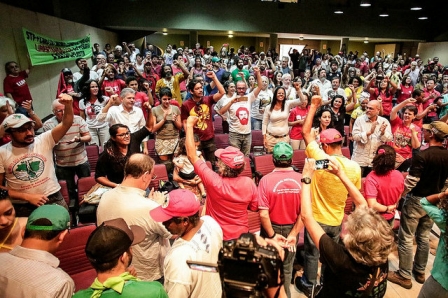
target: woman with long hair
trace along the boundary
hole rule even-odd
[[[372,161],[373,169],[367,176],[364,182],[364,191],[369,207],[375,210],[393,227],[394,221],[395,211],[398,202],[404,189],[404,177],[399,171],[395,170],[395,164],[396,152],[390,145],[382,145],[377,148],[376,154]]]
[[[278,87],[282,86],[282,72],[278,71],[275,71],[271,80],[270,87],[269,85],[269,89],[273,91]]]
[[[336,95],[331,99],[330,104],[330,110],[332,114],[333,120],[333,124],[335,129],[338,130],[342,137],[344,137],[345,133],[344,128],[345,115],[346,113],[345,100],[343,96],[341,95]]]
[[[196,57],[194,66],[192,67],[190,71],[189,80],[190,80],[194,79],[195,75],[201,75],[204,79],[205,77],[206,70],[205,70],[203,65],[202,64],[202,60],[200,57]]]
[[[160,89],[159,93],[161,104],[153,108],[152,109],[152,114],[154,126],[152,131],[156,134],[155,139],[155,149],[160,160],[165,161],[171,160],[173,156],[179,149],[179,132],[182,128],[180,109],[176,106],[170,104],[172,97],[171,90],[166,87]]]
[[[299,105],[302,100],[306,100],[301,90],[301,81],[294,83],[295,91],[299,94],[299,98],[291,100],[287,100],[286,96],[287,96],[285,88],[279,87],[275,90],[271,104],[266,107],[263,115],[262,132],[264,139],[264,144],[265,148],[268,153],[272,152],[273,148],[277,142],[283,142],[290,143],[288,121],[290,110]]]
[[[405,100],[411,97],[412,97],[412,93],[414,89],[411,79],[409,76],[405,76],[402,80],[401,84],[398,87],[397,92],[398,90],[397,104],[399,104]]]
[[[312,129],[315,135],[316,140],[319,142],[320,134],[323,130],[330,128],[334,128],[332,113],[329,108],[325,106],[321,106],[317,111],[313,119],[313,127]]]
[[[27,218],[23,217],[16,217],[16,213],[13,205],[7,194],[7,190],[3,189],[0,189],[0,249],[0,253],[8,252],[16,246],[21,244],[22,240],[22,236],[27,222]]]
[[[90,144],[95,144],[99,146],[104,146],[105,142],[109,139],[109,126],[107,122],[99,121],[97,120],[97,116],[102,110],[107,103],[109,99],[108,97],[103,95],[101,90],[96,80],[90,80],[85,83],[82,89],[82,97],[79,103],[80,112],[80,116],[85,120],[91,136],[91,140]]]
[[[356,210],[348,216],[342,234],[342,244],[337,243],[329,237],[318,222],[314,219],[311,200],[311,184],[306,178],[313,180],[315,161],[308,159],[305,164],[302,174],[301,207],[301,215],[304,225],[316,246],[319,250],[324,279],[324,285],[315,297],[383,297],[387,289],[388,257],[394,246],[394,236],[392,230],[388,224],[376,211],[367,208],[365,200],[357,188],[347,177],[338,161],[333,157],[329,156],[330,164],[328,171],[336,175],[344,185],[355,202]],[[301,282],[299,278],[295,280],[296,285]],[[322,180],[317,183],[324,183]]]
[[[447,276],[448,268],[448,237],[447,233],[448,219],[448,188],[445,191],[437,194],[434,194],[420,200],[422,207],[427,214],[435,223],[439,228],[441,232],[437,249],[436,255],[431,272],[431,276],[428,277],[421,288],[418,298],[430,298],[437,297],[444,298],[448,297],[448,280]]]
[[[376,82],[375,78],[368,82],[366,80],[366,86],[365,90],[371,94],[371,100],[377,100],[381,103],[382,107],[382,116],[388,120],[390,119],[390,115],[393,105],[392,101],[395,95],[397,89],[397,85],[387,77],[382,77],[375,86],[375,82]]]
[[[134,153],[141,153],[141,148],[140,146],[144,138],[148,136],[153,131],[153,118],[149,109],[149,115],[146,122],[146,126],[131,134],[128,126],[121,124],[114,124],[109,129],[110,138],[104,146],[104,151],[100,154],[95,171],[95,181],[103,185],[114,188],[121,183],[124,177],[124,166],[129,157]],[[150,106],[146,104],[144,108],[148,108]]]

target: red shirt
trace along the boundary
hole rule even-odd
[[[288,121],[291,122],[298,120],[304,120],[309,111],[309,107],[308,107],[304,109],[299,106],[296,107],[290,111],[290,115],[289,116]],[[293,126],[292,127],[290,131],[290,138],[296,140],[302,140],[303,138],[302,133],[301,135],[303,124],[297,124]]]
[[[426,89],[428,88],[424,88],[423,93],[423,98],[426,98],[432,94],[435,96],[423,103],[423,108],[425,109],[431,104],[432,104],[437,97],[440,96],[440,93],[434,89],[433,89],[430,91]],[[434,111],[432,111],[427,114],[428,117],[436,117],[437,115],[438,114]]]
[[[193,99],[189,99],[183,102],[181,109],[181,117],[182,121],[186,120],[190,116],[196,116],[199,118],[194,128],[194,133],[198,135],[201,141],[209,140],[214,137],[214,131],[212,117],[212,112],[214,101],[212,96],[204,96],[197,104]]]
[[[20,106],[23,102],[28,100],[32,102],[32,99],[29,88],[25,79],[28,78],[28,74],[24,71],[20,71],[18,76],[7,75],[4,80],[3,84],[3,88],[5,93],[10,93],[16,103]]]
[[[393,140],[388,144],[393,147],[396,152],[402,156],[407,159],[412,157],[412,145],[411,141],[412,137],[412,131],[410,127],[406,127],[403,123],[402,119],[398,117],[391,121],[391,128],[393,136]],[[415,130],[418,131],[418,139],[421,140],[421,129],[415,124],[410,124],[415,126]]]
[[[377,202],[383,205],[387,206],[395,204],[398,202],[404,189],[404,179],[403,174],[396,170],[392,170],[384,176],[379,176],[373,171],[368,174],[364,182],[364,191],[366,199],[371,198],[376,198]],[[395,216],[391,213],[380,213],[386,220],[390,220]]]
[[[383,114],[385,116],[389,116],[391,112],[393,103],[392,104],[392,100],[394,96],[394,94],[390,94],[389,96],[386,96],[386,92],[380,92],[378,88],[375,88],[375,92],[371,95],[370,100],[377,100],[379,96],[382,100]]]
[[[397,98],[397,102],[398,104],[402,102],[407,99],[412,97],[412,93],[414,89],[415,88],[411,85],[408,87],[407,87],[404,85],[402,85],[400,91],[399,89],[399,94]]]
[[[104,80],[102,85],[101,88],[102,91],[104,95],[109,96],[114,95],[105,91],[105,88],[108,87],[112,87],[115,93],[119,95],[122,89],[125,88],[126,88],[126,84],[123,80],[119,79],[116,79],[112,81],[108,80]]]
[[[144,103],[149,101],[149,99],[146,93],[142,92],[136,92],[135,95],[134,102],[134,106],[139,108],[142,109],[145,118],[146,120],[148,116],[148,112],[146,108],[142,108]]]
[[[222,228],[224,240],[230,240],[238,238],[243,233],[247,233],[249,230],[247,210],[258,211],[257,194],[257,188],[253,180],[245,176],[241,176],[233,178],[222,177],[208,167],[205,161],[199,159],[194,164],[194,170],[201,179],[207,191],[206,214],[215,219]]]

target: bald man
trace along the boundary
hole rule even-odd
[[[75,178],[75,174],[79,178],[90,176],[90,168],[84,144],[90,142],[91,138],[87,125],[82,117],[75,115],[71,127],[54,148],[55,159],[56,167],[55,167],[57,179],[66,181],[71,205],[77,202],[77,196]],[[62,122],[63,116],[65,112],[65,106],[58,101],[60,100],[54,100],[52,104],[52,111],[55,116],[47,120],[43,125],[43,131],[49,131],[55,128],[58,124]]]
[[[352,160],[356,161],[360,166],[362,171],[362,177],[366,177],[372,169],[372,161],[378,147],[383,144],[391,141],[393,136],[391,130],[391,126],[388,120],[380,116],[379,115],[381,108],[381,102],[377,100],[372,100],[367,104],[366,113],[356,119],[353,127],[352,134],[354,145]]]

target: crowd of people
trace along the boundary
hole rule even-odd
[[[259,53],[248,47],[230,48],[226,43],[217,51],[212,47],[204,49],[199,43],[192,49],[168,45],[164,50],[149,44],[140,51],[135,45],[124,42],[113,49],[108,43],[103,50],[95,43],[91,62],[81,57],[75,61],[79,71],[62,68],[55,101],[50,106],[54,116],[43,123],[33,110],[32,99],[26,80],[30,69],[21,72],[16,61],[5,64],[4,96],[0,97],[1,142],[0,153],[0,242],[0,261],[9,269],[0,274],[4,286],[0,291],[2,297],[29,297],[41,288],[51,297],[70,297],[74,291],[73,280],[59,269],[54,254],[67,233],[68,207],[61,194],[58,180],[66,180],[71,204],[77,202],[76,179],[91,175],[85,148],[87,144],[99,146],[101,151],[94,175],[97,182],[110,189],[101,197],[96,214],[97,228],[90,237],[86,247],[86,255],[97,272],[97,277],[89,289],[78,292],[74,297],[98,297],[111,291],[136,297],[140,293],[154,297],[221,297],[222,291],[219,275],[190,269],[186,261],[216,263],[223,241],[234,240],[249,230],[248,210],[260,213],[260,235],[277,248],[283,260],[284,283],[265,290],[266,296],[291,297],[290,283],[309,297],[384,296],[388,280],[410,290],[413,280],[424,285],[418,297],[448,297],[445,226],[447,192],[444,187],[448,172],[445,165],[448,161],[445,139],[448,135],[448,69],[442,66],[436,56],[425,63],[419,57],[393,56],[378,52],[372,57],[356,52],[323,53],[306,47],[300,52],[292,49],[282,58],[273,50]],[[275,169],[255,184],[254,180],[241,174],[251,153],[253,130],[261,130],[265,154],[272,154]],[[147,189],[154,176],[154,163],[165,164],[170,177],[180,187],[167,194]],[[442,232],[431,278],[425,276],[429,250],[429,235],[435,221]],[[395,248],[392,229],[397,211],[401,210],[398,234],[399,271],[388,272],[388,255]],[[293,267],[298,237],[305,226],[303,275],[294,280]],[[222,120],[224,133],[228,134],[229,147],[216,149],[214,123],[219,116]],[[295,172],[292,163],[294,150],[304,150],[308,158],[301,173]],[[32,268],[46,270],[47,279],[17,278],[17,274]],[[344,209],[349,195],[357,206],[343,229]],[[350,147],[350,159],[341,154],[344,145]],[[315,162],[326,161],[328,168],[316,169]],[[322,262],[320,282],[317,277],[319,255]],[[156,153],[156,161],[148,155],[153,148]],[[411,250],[415,236],[418,251]],[[58,278],[59,283],[50,283],[51,278]],[[41,126],[44,132],[35,136]]]

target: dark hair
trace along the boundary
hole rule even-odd
[[[179,148],[178,155],[187,155],[185,144],[186,140],[185,136],[184,138],[179,139],[178,148]],[[194,134],[194,142],[200,142],[200,139],[198,135],[196,134]]]
[[[159,91],[159,95],[160,101],[163,96],[170,96],[168,97],[172,98],[172,93],[170,88],[166,87],[162,87]]]
[[[116,138],[117,133],[119,128],[125,128],[129,130],[128,126],[119,123],[112,125],[109,129],[110,139],[105,143],[104,147],[104,151],[117,161],[117,164],[121,166],[122,169],[129,156],[130,152],[128,149],[127,154],[128,155],[124,156],[123,156],[119,149],[118,145],[117,145],[115,140],[111,139],[113,138],[111,137]]]
[[[202,85],[201,82],[195,79],[192,80],[188,83],[187,88],[189,91],[193,91],[195,87],[198,83]]]
[[[239,176],[243,171],[245,167],[245,163],[241,168],[235,169],[233,169],[226,165],[221,159],[217,158],[216,166],[220,172],[220,175],[223,177],[234,178]]]
[[[223,85],[225,91],[227,94],[230,84],[234,83],[233,84],[235,83],[232,81],[226,81]]]
[[[128,77],[127,78],[125,82],[127,86],[128,85],[130,85],[128,84],[132,81],[137,81],[138,84],[138,79],[134,76],[130,76]]]
[[[404,76],[401,82],[402,85],[405,85],[407,79],[411,77],[408,76]],[[412,87],[412,80],[410,84]]]
[[[90,84],[93,82],[97,83],[98,89],[97,99],[101,104],[104,100],[101,88],[99,84],[96,80],[88,80],[84,85],[81,91],[85,106],[91,97],[90,86]]]
[[[292,158],[288,160],[276,160],[273,156],[273,162],[275,167],[282,168],[287,168],[291,166],[292,162]]]
[[[165,78],[166,76],[165,69],[164,71],[165,67],[170,67],[171,69],[171,65],[169,64],[164,64],[166,63],[162,64],[161,69],[161,78]]]
[[[45,241],[49,241],[52,240],[57,237],[60,233],[64,231],[65,230],[55,230],[57,231],[49,230],[44,230],[46,231],[38,230],[31,230],[25,229],[24,239],[31,238],[37,239]],[[52,225],[51,221],[45,218],[41,218],[34,221],[32,225],[45,226],[52,226]]]
[[[316,113],[313,120],[313,127],[315,127],[319,128],[319,132],[321,132],[320,119],[325,111],[330,113],[331,120],[330,123],[327,128],[334,128],[334,123],[331,110],[327,107],[325,106],[323,106],[319,108]]]
[[[136,57],[138,56],[142,58],[143,58],[143,55],[140,53],[138,53],[137,52]]]
[[[282,103],[281,111],[284,111],[285,104],[287,99],[286,96],[287,96],[285,88],[281,87],[277,87],[274,92],[272,101],[270,105],[270,111],[272,112],[277,102],[277,95],[279,90],[282,89],[284,91],[285,95],[285,97]]]
[[[176,52],[173,56],[173,60],[177,60],[180,55],[180,54]]]
[[[418,89],[414,89],[414,90],[411,95],[413,98],[420,96],[422,93],[422,91]]]
[[[230,77],[231,77],[231,73],[227,71],[225,71],[222,75],[220,83],[222,83],[223,85],[224,82],[229,81]]]
[[[359,82],[359,86],[362,86],[362,81],[360,77],[358,76],[353,76],[355,77],[350,77],[349,82],[349,84],[353,84],[353,80],[355,80],[355,79]]]
[[[389,145],[380,145],[376,151],[376,155],[373,159],[372,163],[373,167],[373,171],[379,176],[383,176],[387,174],[391,171],[395,169],[395,165],[396,153],[394,149]]]
[[[78,62],[81,60],[85,60],[85,58],[78,58],[75,60],[75,64],[78,65]]]
[[[12,73],[10,72],[8,66],[9,68],[9,65],[13,63],[18,64],[17,62],[13,61],[9,61],[5,63],[5,72],[8,74]]]
[[[134,153],[136,154],[131,155],[127,161],[126,162],[124,169],[124,175],[125,177],[130,176],[137,179],[138,178],[142,176],[145,172],[151,172],[154,166],[155,162],[149,155],[138,153]]]
[[[279,71],[275,71],[273,77],[273,82],[275,86],[280,85],[281,87],[282,83],[280,79],[280,81],[277,81],[277,76],[280,72],[281,75],[283,73]]]
[[[406,110],[410,110],[408,111],[413,112],[413,113],[415,116],[418,114],[418,110],[417,107],[413,106],[405,106],[402,111],[403,111],[403,114]]]

